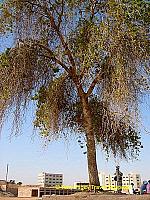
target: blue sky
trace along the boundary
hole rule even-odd
[[[10,136],[9,122],[7,122],[2,132],[0,142],[0,179],[4,179],[6,170],[6,164],[9,163],[9,179],[14,179],[17,181],[21,181],[25,184],[37,184],[37,174],[42,171],[53,173],[64,173],[64,185],[72,185],[74,181],[87,181],[87,170],[86,155],[84,155],[75,137],[71,137],[70,141],[59,141],[50,143],[47,147],[43,147],[44,144],[41,138],[37,135],[33,135],[32,129],[32,125],[30,121],[30,117],[29,116],[23,129],[23,133],[18,136]],[[150,151],[149,140],[150,142],[150,135],[143,134],[142,137],[144,148],[142,151],[138,161],[130,162],[123,161],[115,162],[114,159],[110,159],[107,163],[104,153],[100,152],[100,147],[97,152],[98,167],[99,171],[109,172],[114,173],[115,169],[115,165],[119,163],[121,167],[121,171],[125,173],[131,172],[135,172],[140,173],[144,180],[150,179],[149,167],[150,163],[149,157]]]
[[[44,144],[41,138],[37,135],[33,135],[33,130],[31,121],[31,113],[28,111],[25,124],[23,127],[23,133],[17,136],[11,136],[10,126],[11,122],[11,117],[7,120],[0,137],[0,179],[5,179],[6,168],[7,162],[9,165],[9,174],[8,176],[9,180],[14,179],[17,181],[21,181],[25,184],[37,184],[37,175],[42,171],[53,173],[64,173],[64,185],[72,185],[74,181],[87,181],[88,179],[87,166],[86,155],[84,155],[77,141],[76,137],[73,137],[68,141],[61,140],[56,142],[56,141],[49,144],[47,148],[43,147]],[[116,161],[113,159],[111,159],[107,162],[104,154],[99,147],[97,151],[97,159],[98,167],[99,171],[108,172],[114,173],[116,164],[120,164],[122,173],[136,172],[141,174],[143,180],[147,180],[150,179],[150,174],[149,169],[150,165],[150,161],[149,157],[150,153],[150,134],[146,134],[145,128],[150,130],[150,121],[149,114],[150,108],[148,105],[150,99],[146,98],[141,106],[142,116],[142,122],[145,127],[141,126],[142,140],[144,147],[141,153],[138,161],[131,162],[121,161]],[[9,39],[0,38],[0,49],[1,51],[7,47],[12,45],[12,41],[9,37]]]

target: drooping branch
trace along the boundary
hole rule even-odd
[[[15,38],[23,38],[23,46],[19,44],[18,48],[12,50],[12,54],[10,62],[12,68],[6,67],[6,61],[2,67],[5,73],[1,72],[1,81],[7,93],[8,87],[12,96],[10,96],[11,106],[16,100],[17,108],[20,108],[22,101],[26,100],[27,96],[31,94],[34,88],[37,90],[46,83],[46,91],[48,89],[47,85],[54,80],[53,90],[56,89],[56,102],[59,95],[60,101],[57,105],[59,109],[62,101],[62,97],[66,95],[69,101],[64,101],[64,105],[71,106],[63,109],[63,112],[68,114],[65,109],[71,109],[71,115],[73,108],[71,103],[78,103],[79,99],[88,100],[88,104],[95,95],[95,101],[104,101],[101,103],[98,102],[97,107],[93,103],[90,109],[96,108],[92,115],[96,115],[93,121],[97,120],[97,124],[100,124],[98,119],[102,120],[97,132],[101,130],[105,130],[105,124],[115,118],[113,125],[113,131],[104,133],[104,143],[107,138],[107,133],[111,137],[113,132],[115,136],[118,124],[116,123],[120,118],[124,118],[127,125],[130,123],[130,112],[127,108],[133,108],[129,110],[136,111],[136,100],[139,95],[140,85],[143,80],[140,73],[145,74],[142,71],[144,66],[140,66],[140,63],[148,57],[147,39],[145,37],[145,29],[146,27],[141,19],[146,20],[143,17],[143,10],[139,10],[139,15],[134,8],[134,3],[129,7],[128,3],[122,4],[115,1],[110,1],[91,0],[86,3],[82,0],[75,3],[72,0],[67,2],[63,0],[57,1],[52,0],[48,1],[21,0],[16,3],[14,0],[14,9],[10,8],[14,14],[16,26],[14,26],[15,32],[19,36]],[[99,119],[97,116],[100,112],[96,112],[101,104],[105,104],[106,99],[111,111],[110,117],[106,122],[105,117],[105,106]],[[106,62],[104,67],[101,62],[106,54],[110,56],[110,65]],[[59,72],[57,76],[53,79],[54,69],[59,65],[64,69]],[[65,59],[56,54],[57,49],[61,51],[65,57]],[[67,37],[61,28],[66,28]],[[99,90],[92,92],[98,84]],[[76,12],[81,13],[81,21],[79,15],[76,17]],[[79,105],[79,113],[83,115],[82,110]],[[61,79],[66,74],[67,80]],[[95,14],[99,18],[96,21],[94,17]],[[10,105],[9,100],[5,104],[6,106]],[[54,114],[56,105],[53,99],[54,107]],[[81,120],[79,118],[80,124],[78,125],[82,126]],[[140,25],[134,21],[140,21]],[[87,87],[87,93],[83,90]],[[41,41],[46,42],[45,46]],[[11,64],[15,62],[15,67]],[[62,85],[64,86],[66,93],[64,91]],[[102,111],[101,105],[99,111]],[[44,120],[46,115],[44,111]],[[145,16],[147,12],[145,8]],[[68,94],[69,88],[71,92]],[[48,118],[48,125],[50,121]],[[97,23],[98,21],[103,23]]]
[[[64,49],[65,49],[66,53],[67,54],[72,67],[75,68],[75,62],[70,49],[69,48],[67,43],[64,38],[64,37],[59,29],[59,28],[56,24],[53,16],[50,12],[49,14],[50,20],[52,28],[55,30],[62,44]]]
[[[94,80],[92,82],[86,94],[86,98],[89,97],[95,87],[95,86],[97,83],[102,77],[102,75],[100,71],[96,76]]]
[[[61,21],[64,10],[64,0],[62,0],[62,9],[60,14],[58,18],[58,25],[56,25],[54,18],[51,12],[51,10],[50,12],[47,8],[40,6],[42,5],[36,4],[27,0],[24,1],[28,3],[29,3],[29,4],[37,6],[42,8],[50,19],[51,26],[55,31],[57,34],[61,42],[64,49],[65,49],[66,53],[67,54],[72,67],[76,68],[75,67],[75,62],[70,49],[69,48],[67,43],[64,38],[64,37],[61,32],[59,28],[60,27],[60,23],[63,21]]]
[[[91,5],[92,3],[91,10],[91,20],[92,20],[95,14],[95,9],[97,2],[97,0],[91,0]]]
[[[44,49],[50,53],[50,56],[44,55],[47,57],[48,57],[54,61],[58,64],[62,66],[62,68],[66,70],[66,73],[67,71],[69,75],[72,79],[76,85],[80,98],[84,93],[84,91],[82,86],[80,82],[79,76],[77,76],[76,71],[75,73],[74,68],[69,69],[65,64],[54,56],[54,54],[50,49],[50,48],[43,45],[39,43],[36,44],[36,45]]]
[[[103,75],[102,71],[100,70],[104,67],[103,66],[107,64],[108,66],[109,58],[110,60],[109,56],[106,56],[106,57],[103,62],[100,68],[97,72],[96,76],[92,82],[86,94],[86,97],[89,97],[91,94],[94,88],[99,80],[102,79]]]
[[[60,30],[59,31],[59,27],[56,24],[54,20],[54,18],[51,14],[51,13],[49,14],[51,22],[51,26],[53,27],[57,34],[65,50],[67,55],[68,55],[69,60],[71,64],[70,70],[69,68],[68,70],[68,74],[69,72],[70,76],[76,85],[80,98],[84,93],[84,91],[82,86],[80,82],[79,76],[76,73],[76,67],[75,62],[70,49],[69,49],[68,45],[63,36]]]
[[[49,58],[56,62],[57,64],[61,65],[61,66],[65,71],[66,69],[66,72],[70,73],[69,68],[61,61],[57,58],[56,57],[54,54],[54,53],[50,48],[43,45],[39,43],[35,44],[35,45],[40,47],[44,49],[50,54]]]
[[[61,12],[58,17],[58,27],[59,29],[62,21],[62,17],[64,12],[64,0],[62,0],[62,1],[61,5],[62,3]]]
[[[59,64],[69,73],[70,77],[72,77],[73,80],[77,86],[78,88],[80,84],[79,77],[77,76],[76,69],[76,65],[71,51],[68,44],[65,40],[64,36],[61,32],[60,27],[60,23],[62,22],[62,18],[64,10],[64,0],[62,0],[62,9],[60,14],[58,18],[58,23],[57,25],[51,10],[47,9],[47,8],[37,4],[34,6],[37,6],[41,8],[45,13],[50,20],[50,24],[52,28],[56,33],[61,43],[63,48],[64,48],[66,55],[67,55],[70,62],[70,66],[69,68],[65,67],[67,66],[55,57],[53,52],[49,49],[50,48],[43,45],[39,44],[36,45],[40,45],[40,46],[48,51],[52,56],[51,60],[52,59]],[[34,5],[34,3],[27,0],[24,2],[30,3],[28,4]]]
[[[41,7],[41,5],[34,2],[32,2],[27,0],[23,1],[33,6]]]

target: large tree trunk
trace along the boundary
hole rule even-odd
[[[83,113],[84,127],[86,132],[87,148],[87,157],[88,165],[89,181],[90,185],[92,185],[99,186],[100,184],[98,174],[97,164],[96,159],[96,152],[95,139],[93,130],[92,126],[92,122],[91,113],[88,101],[89,100],[84,97],[82,97],[81,100],[82,101]]]

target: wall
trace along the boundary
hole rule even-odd
[[[16,196],[18,196],[18,187],[20,187],[16,184],[14,184],[8,183],[7,186],[7,192],[10,192]],[[5,191],[6,191],[6,182],[5,184],[1,184],[0,186],[0,190]]]
[[[7,192],[10,192],[16,196],[18,196],[18,187],[20,187],[16,184],[12,184],[8,183],[7,188]]]
[[[32,190],[34,190],[38,189],[38,195],[39,193],[39,187],[35,186],[20,186],[18,189],[18,197],[32,197]]]

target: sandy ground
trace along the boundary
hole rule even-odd
[[[120,196],[116,195],[118,196],[114,195],[76,195],[74,196],[65,196],[67,197],[63,196],[65,197],[61,196],[57,196],[48,198],[43,198],[43,200],[150,200],[150,195],[123,195]]]
[[[25,198],[11,197],[0,197],[0,200],[40,200],[37,198]]]
[[[42,200],[150,200],[150,195],[121,195],[123,196],[116,195],[118,196],[114,195],[74,195],[72,196],[52,196],[43,198]],[[0,200],[38,200],[38,198],[22,198],[6,197],[0,197]]]

